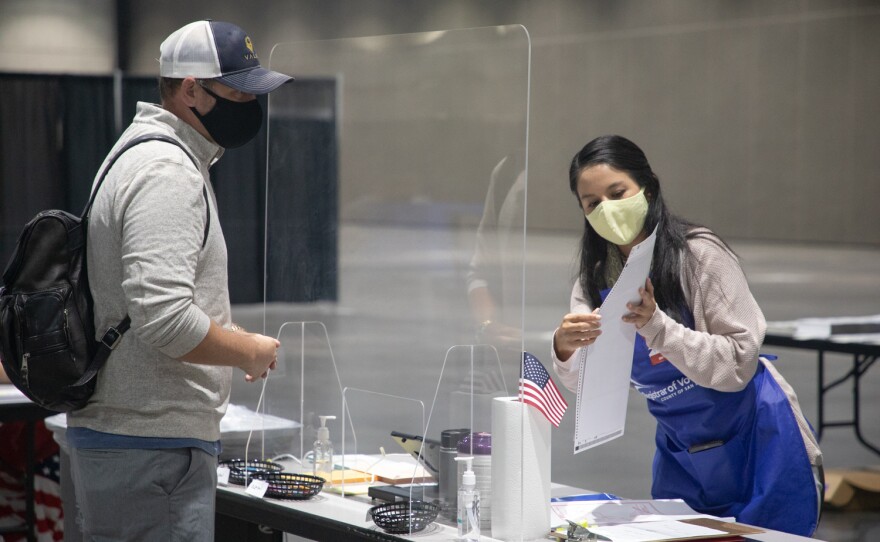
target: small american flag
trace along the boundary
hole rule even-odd
[[[558,427],[568,405],[551,379],[549,374],[541,362],[534,356],[527,352],[523,352],[522,376],[520,379],[519,390],[522,401],[537,408],[554,426]]]

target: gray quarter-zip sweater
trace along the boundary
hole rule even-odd
[[[99,337],[128,314],[132,325],[99,373],[96,391],[85,407],[68,414],[68,425],[114,434],[149,437],[190,438],[212,441],[220,439],[219,422],[226,410],[233,368],[189,363],[176,359],[194,349],[206,336],[212,320],[223,327],[230,324],[226,249],[207,168],[221,156],[223,149],[203,137],[194,128],[159,106],[140,102],[135,117],[110,154],[132,138],[145,134],[164,134],[179,140],[199,162],[198,170],[183,150],[168,142],[152,141],[137,145],[122,155],[111,169],[97,195],[90,215],[87,251],[88,276],[94,300],[96,332]],[[209,232],[205,241],[205,225],[210,216]]]

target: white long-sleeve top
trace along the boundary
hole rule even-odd
[[[766,321],[748,286],[746,278],[734,254],[716,240],[704,235],[688,240],[692,256],[682,264],[682,288],[694,318],[694,329],[690,329],[667,315],[658,307],[649,321],[638,331],[650,349],[661,354],[696,385],[724,392],[733,392],[743,390],[756,372],[760,349],[766,330]],[[812,464],[821,464],[821,454],[817,442],[802,413],[794,390],[770,362],[763,358],[759,359],[785,393],[791,405]],[[551,350],[554,369],[564,386],[573,391],[577,388],[580,352],[576,351],[568,360],[559,360],[554,346]],[[592,309],[577,280],[571,295],[571,313],[590,313]]]

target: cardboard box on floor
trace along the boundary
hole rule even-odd
[[[826,506],[832,509],[848,511],[859,511],[880,510],[880,466],[875,466],[862,469],[830,469],[825,472],[826,484],[824,502]]]

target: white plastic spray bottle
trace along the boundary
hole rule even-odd
[[[328,485],[332,484],[333,456],[334,450],[329,434],[329,430],[326,426],[326,420],[335,420],[336,416],[319,416],[321,424],[317,431],[317,438],[313,446],[313,474],[325,479]]]
[[[458,537],[459,541],[475,542],[480,540],[480,496],[479,491],[476,487],[476,479],[472,467],[473,457],[456,457],[455,461],[465,461],[466,465],[458,491],[458,513],[457,517]]]

